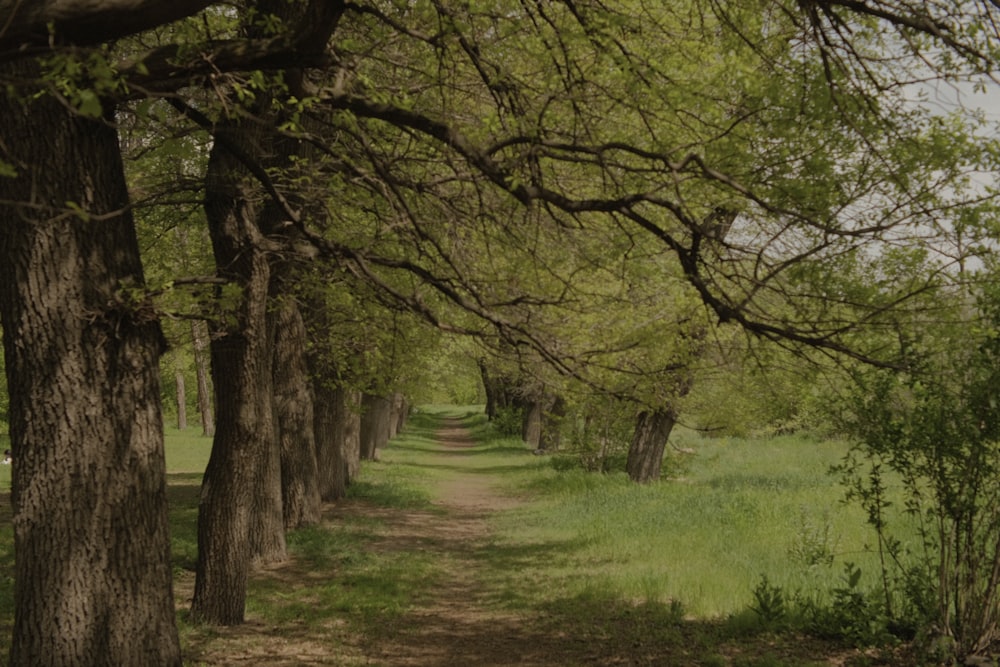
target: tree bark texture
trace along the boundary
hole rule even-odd
[[[315,422],[314,409],[308,374],[306,355],[306,330],[299,308],[292,299],[284,299],[275,307],[274,403],[281,458],[281,478],[283,519],[286,530],[317,523],[320,517],[320,499],[314,430]]]
[[[317,466],[318,488],[321,500],[325,502],[332,502],[345,497],[348,483],[348,470],[343,437],[338,437],[343,426],[338,417],[344,410],[345,392],[322,381],[313,381],[314,407],[314,430]]]
[[[4,17],[4,25],[0,35],[0,50],[13,52],[24,46],[47,47],[51,42],[91,45],[143,31],[194,14],[211,4],[211,0],[91,0],[84,3],[79,0],[40,0],[33,2],[14,0],[0,0],[0,16]]]
[[[259,512],[267,510],[265,476],[278,462],[271,401],[272,351],[267,315],[271,270],[267,254],[255,245],[254,233],[260,213],[260,192],[240,161],[225,148],[226,142],[215,141],[210,157],[206,182],[206,211],[219,275],[241,287],[240,300],[228,317],[236,322],[213,331],[210,343],[213,381],[217,396],[216,429],[210,459],[204,477],[199,511],[198,534],[199,548],[192,616],[201,621],[225,626],[243,622],[247,579],[252,557],[261,555],[250,544],[252,532],[259,536],[264,524]],[[247,147],[256,143],[259,126],[249,120],[242,125],[221,128],[228,142]]]
[[[181,665],[180,648],[174,619],[158,362],[165,343],[154,311],[141,298],[143,278],[116,131],[107,123],[72,116],[60,102],[45,96],[26,102],[9,93],[0,96],[0,116],[5,120],[0,159],[17,168],[17,178],[0,178],[0,313],[10,397],[10,437],[15,458],[12,493],[15,558],[15,617],[10,656],[10,665]],[[35,78],[38,69],[28,61],[0,66],[15,78]]]
[[[197,382],[197,398],[201,420],[203,435],[211,437],[215,432],[214,403],[210,386],[210,380],[208,331],[206,324],[202,321],[192,321],[191,326],[192,331],[193,353],[195,365]]]
[[[673,411],[664,409],[655,411],[643,411],[638,414],[632,440],[627,457],[626,470],[630,478],[636,482],[645,483],[659,479],[665,447],[677,418]]]
[[[386,397],[365,393],[362,397],[360,432],[361,442],[361,448],[360,455],[362,460],[376,460],[377,451],[385,446],[389,440],[390,402]]]

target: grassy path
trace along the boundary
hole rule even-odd
[[[349,498],[327,507],[322,525],[289,534],[290,561],[254,574],[245,625],[234,628],[208,628],[186,625],[185,611],[192,575],[181,571],[176,579],[185,653],[190,665],[449,667],[483,666],[540,667],[603,665],[706,667],[841,667],[876,664],[860,653],[803,637],[756,632],[735,634],[725,623],[684,618],[677,607],[655,600],[630,598],[606,583],[607,559],[595,561],[585,538],[535,530],[529,524],[541,517],[580,517],[595,512],[596,490],[606,487],[631,495],[634,488],[609,479],[589,477],[594,486],[579,505],[547,502],[522,490],[552,485],[554,471],[545,457],[534,456],[518,442],[498,440],[477,443],[467,428],[481,428],[481,417],[426,413],[416,416],[401,437],[380,454],[380,461],[366,465]],[[653,489],[637,490],[640,500],[649,501]]]
[[[449,419],[436,434],[441,450],[427,459],[426,465],[436,468],[440,476],[435,487],[434,504],[438,511],[404,512],[393,518],[380,548],[416,550],[431,556],[441,575],[429,589],[419,596],[413,608],[398,620],[395,633],[377,644],[371,657],[379,664],[388,666],[505,664],[530,665],[550,664],[544,653],[544,637],[531,630],[530,618],[502,609],[490,602],[497,596],[481,570],[485,562],[479,555],[491,547],[490,516],[515,506],[516,501],[498,491],[488,469],[476,468],[472,441],[459,420]]]

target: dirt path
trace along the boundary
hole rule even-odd
[[[500,494],[480,472],[457,469],[437,488],[435,504],[447,510],[445,516],[431,512],[400,512],[393,519],[387,535],[386,548],[418,548],[432,555],[448,577],[427,594],[399,623],[393,636],[377,646],[372,658],[377,664],[389,667],[418,666],[518,665],[526,667],[559,664],[544,656],[545,638],[531,630],[531,619],[499,609],[489,601],[495,593],[483,580],[475,554],[490,547],[490,531],[487,520],[490,515],[516,506],[517,500]],[[452,467],[474,444],[457,421],[449,421],[436,435],[442,449],[433,462]]]
[[[703,665],[756,667],[762,665],[843,667],[856,664],[908,664],[879,662],[802,637],[771,637],[723,638],[711,622],[680,622],[665,605],[644,605],[606,599],[559,599],[541,609],[511,609],[501,604],[504,594],[530,586],[533,558],[549,558],[545,551],[514,559],[497,573],[495,551],[511,548],[491,534],[491,518],[518,505],[518,501],[495,488],[498,476],[476,464],[472,441],[458,420],[446,420],[436,433],[434,445],[419,463],[435,469],[434,501],[429,509],[392,509],[357,500],[345,500],[331,507],[327,518],[333,526],[366,520],[366,550],[393,558],[421,558],[433,563],[432,573],[415,600],[400,616],[388,615],[382,625],[371,625],[360,635],[344,620],[333,620],[324,625],[252,618],[242,626],[196,630],[198,636],[190,639],[189,664],[225,667],[238,665],[388,667],[560,667],[597,665],[685,667]],[[303,569],[292,560],[263,574],[270,581],[282,582],[293,599],[302,599],[310,581],[330,575]],[[181,577],[176,585],[182,600],[188,598],[194,575]]]

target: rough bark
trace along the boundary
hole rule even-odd
[[[242,289],[240,302],[234,312],[235,326],[218,330],[211,339],[213,374],[218,402],[216,431],[199,509],[199,551],[192,616],[199,620],[222,625],[242,623],[250,561],[269,562],[284,558],[284,538],[281,499],[280,454],[275,435],[271,398],[273,349],[267,318],[268,298],[272,288],[273,249],[266,234],[275,234],[289,220],[285,202],[276,201],[275,190],[258,181],[267,170],[288,167],[297,143],[283,140],[273,129],[282,119],[273,113],[270,95],[260,92],[246,116],[218,123],[213,127],[213,144],[206,177],[206,210],[218,274]],[[262,13],[273,13],[295,27],[293,40],[308,52],[323,51],[342,13],[344,3],[325,0],[291,3],[280,0],[265,0],[255,4]],[[284,78],[294,90],[303,82],[301,71],[287,71]],[[247,34],[260,33],[261,26],[247,25]]]
[[[192,331],[192,336],[197,383],[197,400],[201,419],[203,436],[213,436],[215,431],[214,406],[209,380],[210,376],[208,344],[208,333],[205,323],[201,321],[192,321],[191,325]]]
[[[320,495],[323,501],[332,502],[343,498],[351,481],[356,478],[360,465],[360,394],[355,391],[332,387],[323,383],[317,383],[314,388],[315,396],[315,426]]]
[[[314,406],[314,430],[318,476],[318,488],[321,500],[327,502],[335,501],[345,497],[348,482],[346,453],[343,448],[343,438],[337,436],[342,424],[338,420],[338,414],[342,412],[342,405],[346,395],[342,390],[332,387],[326,382],[316,380],[313,384]]]
[[[214,143],[209,162],[206,190],[206,210],[214,252],[220,275],[242,288],[239,303],[231,314],[236,326],[214,330],[210,343],[213,381],[217,396],[216,429],[210,459],[204,477],[199,512],[198,535],[199,546],[192,616],[201,621],[224,625],[243,622],[247,578],[253,554],[250,542],[251,532],[261,528],[256,517],[262,504],[258,498],[272,449],[276,452],[271,401],[271,349],[267,318],[267,307],[270,284],[270,265],[266,252],[256,247],[250,230],[257,229],[259,211],[252,205],[260,196],[241,162],[226,148],[227,143],[250,144],[255,138],[249,135],[256,125],[249,121],[238,128],[231,127],[219,130],[227,133],[226,140]]]
[[[390,402],[387,398],[373,394],[365,393],[362,397],[360,431],[361,446],[360,451],[361,460],[375,460],[377,456],[377,451],[385,446],[389,438]]]
[[[645,483],[659,479],[665,447],[677,418],[673,411],[664,409],[655,411],[643,411],[638,414],[625,469],[634,482]]]
[[[263,422],[270,422],[271,428],[263,428],[268,437],[262,441],[263,449],[257,485],[252,491],[251,500],[251,518],[249,538],[251,567],[259,567],[281,562],[287,559],[287,551],[283,505],[283,485],[281,452],[273,407],[271,403],[272,393],[269,387],[263,397],[265,403],[269,404],[272,413],[269,417],[260,419],[263,427]]]
[[[14,52],[26,46],[47,47],[51,43],[62,44],[93,45],[139,32],[194,14],[211,4],[211,0],[52,0],[26,2],[19,0],[0,0],[0,16],[4,17],[0,38],[0,50]]]
[[[10,656],[11,665],[181,665],[180,650],[174,619],[158,367],[164,341],[155,314],[137,295],[143,284],[138,245],[129,206],[117,135],[109,124],[71,116],[63,105],[45,96],[23,103],[9,92],[0,98],[4,129],[0,159],[17,168],[17,178],[0,178],[0,310],[10,402],[10,436],[15,458],[12,493],[15,552],[14,625]],[[37,74],[33,64],[23,61],[1,66],[9,74],[29,80]],[[84,213],[68,212],[66,202],[71,202]]]
[[[318,522],[320,515],[320,494],[317,469],[314,409],[306,362],[306,330],[298,307],[292,299],[285,299],[275,311],[274,404],[281,457],[281,482],[284,525],[287,530]]]

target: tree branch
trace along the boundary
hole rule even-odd
[[[0,0],[0,16],[6,17],[0,27],[0,59],[65,45],[90,46],[124,37],[192,15],[213,4],[211,0]]]

